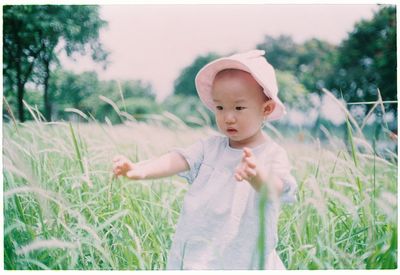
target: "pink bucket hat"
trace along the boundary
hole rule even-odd
[[[266,52],[262,50],[253,50],[248,52],[236,54],[228,57],[220,58],[204,66],[198,73],[195,79],[196,88],[200,98],[205,105],[212,111],[214,104],[211,97],[212,84],[217,73],[226,69],[238,69],[250,73],[263,89],[265,95],[275,101],[276,105],[274,110],[267,118],[268,121],[280,119],[286,112],[285,107],[278,97],[278,88],[274,69],[266,60],[263,56]]]

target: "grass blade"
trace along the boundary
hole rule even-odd
[[[84,168],[81,155],[80,148],[79,148],[75,133],[71,123],[70,121],[69,125],[70,131],[72,138],[75,150],[78,160],[78,161],[82,174],[84,173]]]

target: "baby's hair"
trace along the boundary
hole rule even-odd
[[[250,75],[253,79],[255,79],[249,72],[242,70],[233,68],[229,68],[220,71],[215,75],[214,80],[214,82],[217,78],[228,77],[228,76],[230,77],[234,76],[238,71],[243,72]],[[269,97],[263,92],[264,88],[256,81],[258,85],[264,96],[265,101],[268,101],[272,99]]]

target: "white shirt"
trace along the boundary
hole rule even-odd
[[[247,181],[237,182],[234,177],[234,170],[241,161],[244,150],[231,148],[227,137],[215,136],[200,141],[184,149],[175,149],[186,159],[191,169],[180,174],[188,180],[190,186],[185,196],[182,209],[168,258],[167,269],[258,269],[257,239],[259,235],[259,206],[260,196]],[[296,181],[290,173],[290,165],[285,150],[267,136],[266,142],[252,149],[257,159],[264,165],[265,169],[270,169],[282,180],[284,185],[280,202],[294,202],[297,188]],[[274,250],[277,244],[277,225],[280,207],[278,202],[267,202],[265,208],[265,258]]]

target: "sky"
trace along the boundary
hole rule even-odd
[[[182,69],[191,64],[198,56],[213,52],[224,55],[253,49],[264,40],[265,35],[277,36],[283,34],[292,36],[295,41],[299,43],[314,37],[337,45],[354,29],[354,24],[362,19],[371,19],[378,6],[370,4],[366,5],[324,4],[304,4],[300,5],[288,4],[282,5],[272,4],[256,5],[103,5],[100,9],[100,17],[108,22],[108,27],[102,30],[100,34],[100,40],[110,53],[110,64],[106,70],[86,57],[75,55],[75,62],[62,55],[61,61],[64,68],[79,73],[85,71],[95,70],[103,81],[113,79],[119,80],[138,79],[151,83],[160,101],[172,93],[174,80],[178,77]]]

